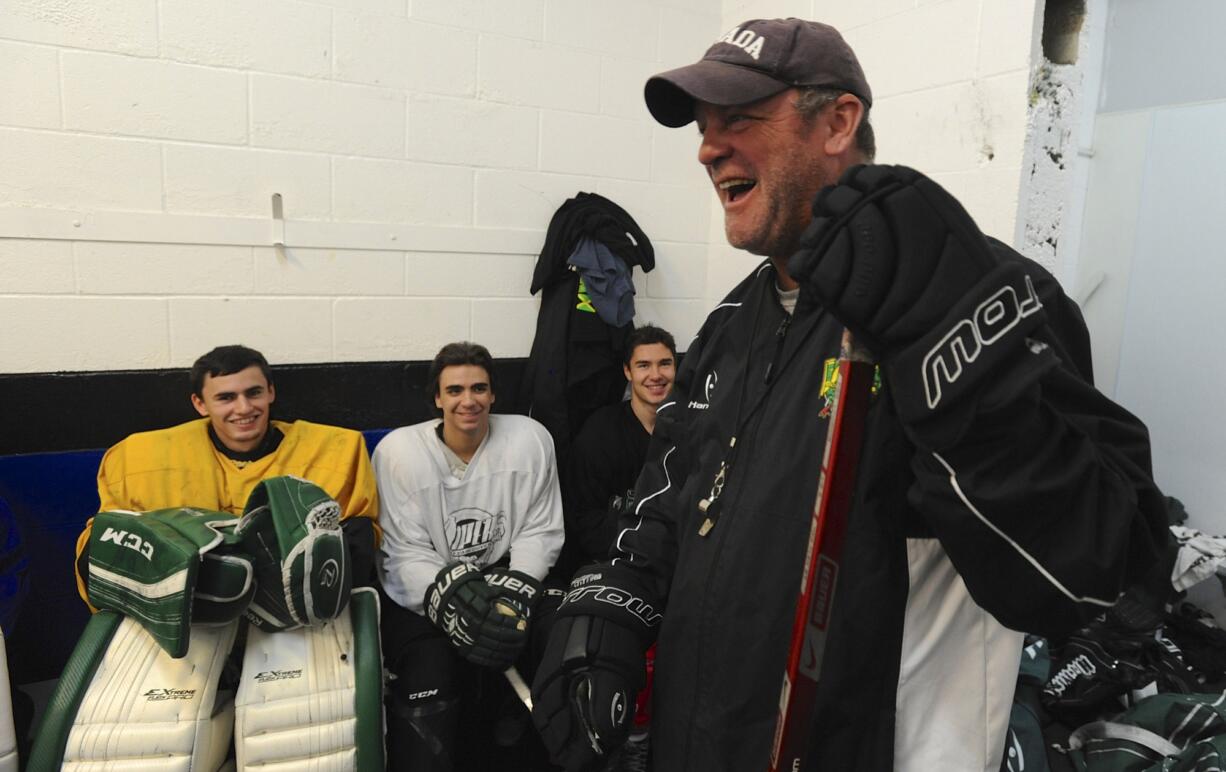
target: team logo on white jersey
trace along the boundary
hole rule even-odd
[[[448,514],[444,526],[452,558],[471,562],[483,568],[486,564],[486,559],[492,547],[499,542],[506,531],[505,516],[501,513],[494,514],[475,507],[468,507]]]

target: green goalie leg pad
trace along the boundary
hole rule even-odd
[[[385,768],[383,706],[383,668],[379,628],[380,607],[377,591],[373,588],[358,588],[351,593],[349,606],[355,635],[356,694],[355,698],[356,720],[355,742],[357,753],[357,772],[382,772]]]
[[[107,650],[110,641],[123,619],[120,614],[103,610],[91,618],[65,666],[39,726],[26,768],[28,772],[55,772],[60,769],[67,741],[80,705]]]

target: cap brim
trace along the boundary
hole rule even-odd
[[[695,101],[724,106],[750,103],[783,91],[789,85],[759,71],[715,60],[702,60],[693,64],[665,72],[650,78],[645,85],[644,97],[651,115],[660,123],[669,127],[681,127],[694,120]]]

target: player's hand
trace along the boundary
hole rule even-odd
[[[633,718],[634,699],[646,680],[642,644],[632,632],[613,622],[596,616],[579,615],[561,618],[555,623],[533,684],[533,720],[553,761],[570,772],[596,769],[625,742]]]
[[[457,562],[442,568],[426,592],[426,616],[446,634],[461,656],[472,663],[485,667],[504,669],[512,664],[527,641],[527,618],[511,605],[500,599],[494,588],[490,587],[479,568],[464,562]]]
[[[788,262],[789,273],[854,333],[858,334],[878,356],[884,356],[928,334],[949,312],[998,263],[986,239],[962,206],[935,182],[915,170],[901,166],[872,165],[851,167],[836,184],[820,190],[813,203],[813,219],[801,238],[801,247]]]
[[[541,583],[527,573],[497,566],[485,569],[484,574],[486,582],[494,591],[500,599],[524,619],[528,621],[541,595]]]

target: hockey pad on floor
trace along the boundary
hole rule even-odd
[[[137,621],[105,610],[91,617],[59,680],[37,733],[27,768],[31,772],[76,772],[157,770],[161,772],[210,772],[222,766],[228,751],[232,732],[234,707],[231,694],[218,686],[239,625],[238,619],[224,626],[192,626],[186,656],[173,659]]]
[[[326,624],[273,633],[253,627],[249,629],[242,676],[236,699],[235,744],[238,770],[274,767],[281,772],[374,772],[384,770],[382,683],[378,596],[373,588],[354,589],[346,610]]]

